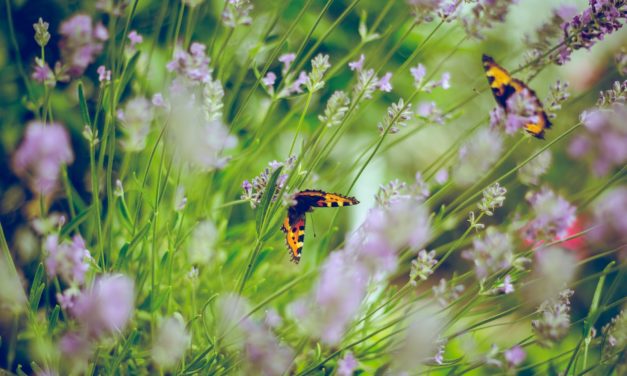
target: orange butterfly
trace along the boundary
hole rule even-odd
[[[286,235],[286,243],[291,256],[291,260],[296,263],[299,263],[304,242],[305,230],[305,214],[312,211],[317,207],[338,207],[355,205],[360,202],[353,197],[347,197],[339,194],[329,193],[318,190],[306,190],[298,192],[294,195],[295,205],[289,208],[281,229]]]
[[[544,110],[541,102],[534,91],[529,88],[526,84],[519,80],[512,77],[509,72],[496,63],[492,57],[484,54],[482,58],[485,72],[494,96],[499,106],[508,114],[507,100],[513,95],[526,89],[534,102],[535,112],[538,121],[525,124],[525,130],[536,138],[543,139],[545,130],[550,128],[551,124]]]

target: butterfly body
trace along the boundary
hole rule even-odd
[[[354,198],[333,193],[329,193],[318,190],[303,190],[294,195],[295,204],[289,208],[281,229],[286,235],[286,242],[293,262],[299,263],[304,243],[305,227],[305,216],[307,212],[311,212],[314,208],[321,207],[338,207],[355,205],[360,202]]]
[[[550,128],[551,124],[541,102],[534,91],[527,86],[524,82],[512,77],[509,72],[495,62],[493,58],[484,54],[482,59],[485,73],[496,101],[499,106],[504,109],[507,114],[512,110],[508,108],[508,101],[514,94],[522,92],[526,90],[534,103],[535,111],[535,119],[525,125],[525,130],[536,138],[543,139],[545,130]]]

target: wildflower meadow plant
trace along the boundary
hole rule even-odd
[[[561,4],[500,0],[296,1],[208,0],[39,2],[6,0],[0,22],[0,155],[4,167],[0,176],[0,369],[15,375],[298,375],[625,374],[627,370],[626,301],[627,221],[626,35],[627,2],[623,0],[583,0]]]

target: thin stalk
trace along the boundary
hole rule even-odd
[[[289,150],[288,157],[291,156],[297,139],[302,127],[303,122],[308,109],[312,99],[313,93],[312,91],[309,91],[307,98],[306,103],[298,123],[296,131]]]

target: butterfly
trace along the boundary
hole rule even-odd
[[[349,206],[359,204],[359,201],[353,197],[349,197],[338,194],[325,192],[318,190],[303,190],[294,195],[295,204],[289,208],[281,228],[286,235],[286,243],[291,256],[291,260],[295,263],[299,263],[304,242],[305,230],[305,213],[313,211],[313,208],[324,207],[336,207]]]
[[[499,106],[507,113],[509,112],[507,102],[510,97],[525,90],[529,93],[535,105],[536,121],[525,124],[525,130],[536,138],[543,139],[545,130],[550,128],[551,124],[541,102],[534,91],[529,88],[525,83],[511,76],[509,72],[495,62],[493,58],[484,54],[482,58],[484,69],[493,94]]]

